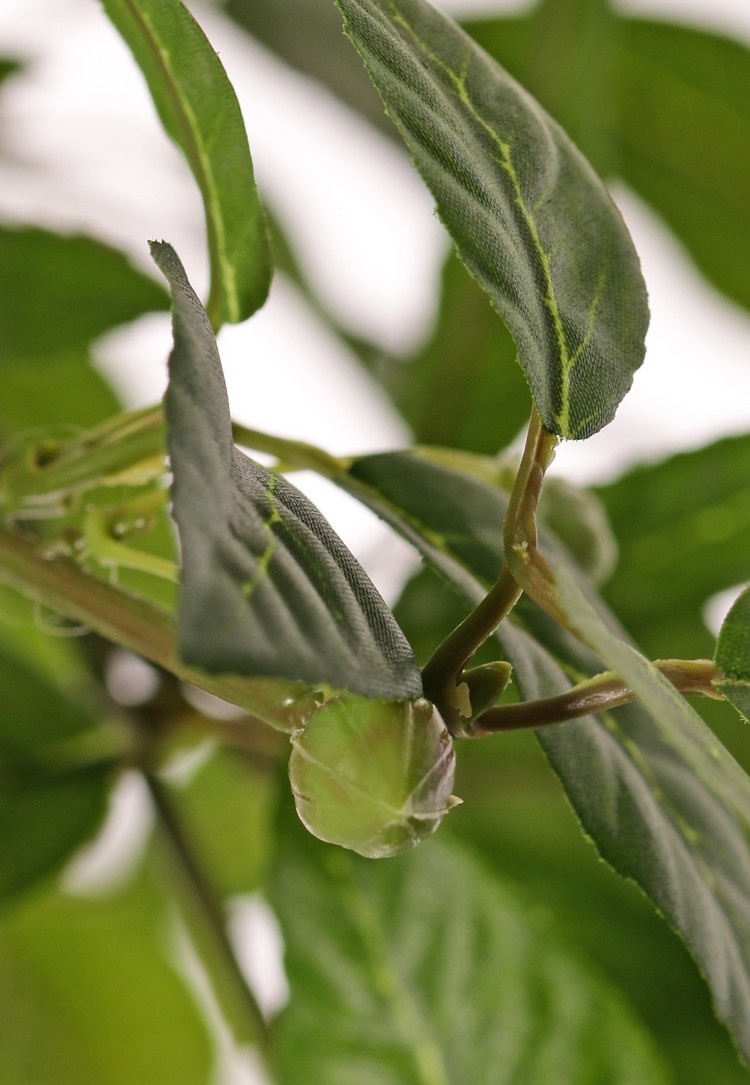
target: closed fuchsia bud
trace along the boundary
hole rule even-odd
[[[307,829],[319,839],[348,848],[368,858],[390,857],[414,846],[433,833],[449,810],[460,801],[451,795],[455,770],[455,757],[452,740],[437,710],[429,701],[401,702],[368,699],[345,694],[324,704],[305,727],[293,733],[289,775],[298,815]]]

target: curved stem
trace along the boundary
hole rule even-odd
[[[472,737],[481,737],[494,733],[545,726],[605,711],[633,701],[637,695],[613,672],[605,672],[575,686],[564,693],[547,698],[490,708],[476,720],[471,729]],[[722,679],[722,673],[711,660],[656,660],[653,665],[682,693],[699,694],[718,700],[724,699],[713,684]]]
[[[467,693],[461,686],[461,675],[467,663],[477,649],[498,627],[507,616],[526,588],[529,555],[534,555],[548,571],[553,583],[551,571],[536,550],[536,511],[545,473],[554,456],[558,437],[546,430],[535,408],[531,415],[525,446],[512,491],[503,531],[505,562],[495,583],[483,600],[449,635],[438,647],[424,668],[422,674],[425,694],[438,708],[449,730],[455,735],[464,734],[472,715]],[[517,553],[518,561],[511,560]]]

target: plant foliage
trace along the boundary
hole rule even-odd
[[[606,183],[621,176],[663,217],[715,287],[747,309],[749,50],[713,33],[623,16],[606,0],[545,0],[527,15],[456,23],[421,0],[230,0],[227,17],[402,145],[430,191],[453,248],[441,272],[435,327],[402,359],[360,341],[302,274],[284,220],[273,225],[278,261],[334,335],[367,367],[415,434],[414,447],[347,456],[233,424],[220,355],[220,327],[252,317],[270,291],[271,256],[242,114],[227,72],[194,16],[180,0],[102,0],[102,8],[140,66],[166,135],[181,149],[203,200],[211,281],[204,304],[170,242],[151,241],[151,256],[170,289],[173,333],[164,403],[127,413],[93,362],[95,340],[113,328],[167,307],[167,292],[105,240],[30,224],[0,223],[0,1079],[19,1085],[220,1080],[225,1045],[253,1049],[268,1080],[289,1085],[516,1083],[740,1085],[750,1058],[750,777],[750,588],[748,434],[743,433],[633,469],[591,493],[545,476],[559,439],[590,437],[611,420],[644,357],[648,309],[638,257]],[[415,550],[422,562],[391,609],[332,524],[287,474],[312,470],[379,517]],[[263,1007],[230,917],[260,889],[283,935],[288,998],[279,1012]],[[107,850],[122,795],[137,793],[142,826],[134,852],[91,896],[80,889],[88,844]],[[712,596],[731,590],[735,598],[715,643],[703,616]],[[149,685],[139,697],[117,685],[124,659]],[[10,58],[0,63],[3,92],[23,69]],[[521,455],[513,439],[529,421]]]

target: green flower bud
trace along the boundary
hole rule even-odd
[[[289,773],[298,815],[307,829],[319,839],[345,847],[369,858],[389,857],[414,846],[433,833],[448,810],[460,801],[451,796],[456,762],[452,740],[437,710],[428,701],[400,702],[367,699],[347,693],[326,703],[293,737]]]

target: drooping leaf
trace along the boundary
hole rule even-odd
[[[195,1000],[169,960],[169,930],[166,901],[161,900],[143,875],[118,896],[99,899],[73,899],[49,893],[2,917],[0,924],[0,1079],[18,1085],[133,1085],[162,1085],[169,1081],[184,1085],[203,1085],[211,1079],[213,1056],[211,1041]]]
[[[750,49],[747,44],[704,30],[639,19],[624,20],[619,63],[621,86],[618,125],[621,175],[669,224],[712,283],[738,303],[750,308],[750,287],[745,256],[750,247]]]
[[[159,284],[134,269],[123,254],[102,242],[86,236],[63,236],[40,228],[0,226],[0,363],[41,361],[47,355],[54,361],[61,356],[81,356],[93,339],[117,325],[131,321],[145,312],[165,309],[168,303],[167,294]]]
[[[142,71],[165,130],[183,152],[199,186],[204,202],[211,269],[211,285],[207,308],[215,329],[226,321],[235,323],[246,319],[262,305],[270,287],[271,265],[262,213],[255,184],[252,162],[241,112],[232,87],[218,57],[195,20],[179,0],[102,0],[104,9],[132,51]]]
[[[685,700],[651,670],[646,661],[614,635],[584,600],[570,616],[574,623],[596,631],[589,637],[610,667],[618,671],[643,699],[646,708],[631,705],[604,719],[595,717],[538,730],[537,734],[585,830],[614,869],[636,881],[683,937],[710,984],[717,1015],[728,1026],[745,1058],[750,1055],[750,1017],[746,1011],[750,994],[750,781]],[[500,561],[499,528],[507,501],[505,493],[480,480],[479,472],[465,471],[468,513],[462,508],[459,460],[434,462],[423,468],[419,455],[405,454],[405,470],[394,470],[398,455],[366,457],[352,463],[349,487],[419,547],[425,558],[472,603],[493,581]],[[579,674],[594,674],[606,666],[561,630],[525,611],[543,645],[507,621],[497,633],[504,658],[513,663],[515,680],[524,700],[559,694],[571,685],[560,665]],[[542,536],[542,549],[563,569],[562,552]],[[498,532],[495,551],[489,544],[493,521]],[[430,492],[446,495],[439,504],[429,499]]]
[[[455,1082],[538,1085],[563,1078],[572,1085],[603,1080],[634,1085],[665,1080],[658,1053],[618,998],[557,942],[514,894],[461,849],[434,838],[406,856],[375,864],[313,843],[287,827],[275,867],[272,890],[284,937],[291,1001],[276,1024],[277,1056],[284,1082],[339,1085],[356,1081],[392,1085],[451,1085]]]
[[[456,763],[452,739],[436,708],[425,699],[411,703],[366,700],[346,694],[328,701],[292,739],[289,775],[298,815],[307,829],[319,839],[345,847],[367,858],[388,858],[414,847],[435,832],[445,816],[459,801],[451,794]]]
[[[438,211],[466,265],[490,297],[512,332],[541,417],[548,429],[569,438],[586,438],[610,421],[643,358],[648,313],[644,287],[632,243],[601,182],[555,122],[457,26],[422,0],[336,0],[345,18],[345,26],[435,198]]]
[[[342,688],[373,697],[407,700],[421,695],[421,676],[412,652],[387,607],[355,559],[314,506],[291,485],[261,467],[233,448],[228,404],[216,343],[207,319],[174,252],[167,244],[152,244],[152,253],[173,289],[175,346],[170,359],[170,383],[165,403],[173,484],[174,515],[179,531],[183,564],[179,621],[183,659],[208,671],[279,677]]]
[[[738,597],[724,620],[716,646],[715,660],[727,678],[716,686],[732,704],[746,721],[750,721],[750,587]]]

